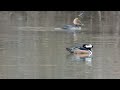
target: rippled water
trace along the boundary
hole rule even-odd
[[[120,52],[120,38],[119,34],[103,33],[99,33],[89,32],[92,31],[88,28],[87,27],[85,31],[75,33],[71,32],[61,31],[55,31],[50,27],[38,29],[34,28],[33,29],[27,28],[21,29],[20,30],[21,26],[9,26],[5,27],[1,27],[0,34],[0,78],[23,78],[25,79],[30,78],[37,79],[41,78],[48,79],[46,78],[59,79],[94,79],[99,78],[97,79],[106,78],[120,78],[120,56],[119,58]],[[94,48],[93,49],[93,55],[90,57],[80,57],[75,55],[71,55],[67,52],[65,48],[68,47],[78,44],[83,44],[85,43],[89,43],[93,44]],[[107,28],[102,28],[103,30]]]
[[[6,33],[0,34],[0,78],[62,78],[113,78],[120,78],[120,69],[119,65],[120,65],[119,57],[120,53],[119,46],[120,37],[119,36],[115,36],[111,34],[105,35],[96,35],[89,33],[90,34],[82,33],[77,33],[77,39],[75,42],[74,39],[73,33],[52,31],[48,31],[44,32],[40,31],[16,31],[18,30],[14,31],[9,34]],[[90,57],[86,58],[90,59],[90,62],[86,62],[88,61],[84,58],[80,59],[73,55],[69,55],[69,53],[64,48],[69,47],[78,43],[82,44],[85,43],[89,43],[93,44],[94,48],[93,49],[93,56],[89,58]]]

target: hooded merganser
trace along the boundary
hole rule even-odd
[[[64,25],[66,26],[62,27],[62,29],[69,30],[81,30],[81,26],[78,27],[73,25]]]
[[[76,46],[71,48],[67,48],[65,49],[71,53],[78,54],[87,54],[92,55],[92,51],[93,45],[89,44],[83,44],[82,48],[81,46]]]

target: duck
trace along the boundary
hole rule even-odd
[[[62,29],[67,30],[81,30],[82,29],[80,25],[79,27],[72,25],[66,25],[62,27]]]
[[[76,46],[69,48],[67,48],[65,49],[71,53],[76,54],[82,54],[90,56],[92,55],[92,51],[93,45],[91,44],[84,44],[81,46]]]

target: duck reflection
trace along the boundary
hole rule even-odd
[[[71,60],[69,61],[73,61],[77,62],[75,61],[81,62],[85,62],[85,64],[89,65],[87,66],[92,66],[92,54],[90,57],[89,54],[69,54],[68,56],[67,54],[67,59]]]

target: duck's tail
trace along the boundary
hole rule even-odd
[[[70,48],[67,48],[65,49],[71,53],[73,53]]]

